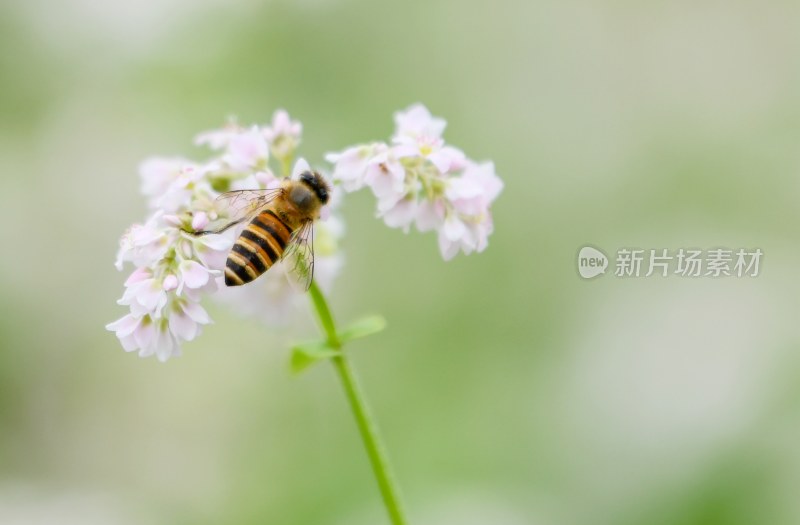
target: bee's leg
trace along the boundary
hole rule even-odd
[[[229,223],[220,229],[216,230],[195,231],[191,231],[183,230],[192,235],[196,236],[200,236],[210,234],[219,234],[224,232],[234,226],[244,221],[247,218],[245,217]]]

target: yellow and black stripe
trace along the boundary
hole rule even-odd
[[[236,286],[249,283],[265,272],[276,262],[280,259],[290,239],[293,230],[290,226],[271,210],[266,210],[254,218],[241,233],[228,256],[225,271],[225,282],[227,286]]]

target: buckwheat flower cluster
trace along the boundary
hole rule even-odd
[[[377,199],[377,214],[388,226],[408,231],[413,223],[420,232],[437,230],[440,252],[445,260],[450,260],[461,251],[466,254],[483,251],[488,246],[488,238],[494,229],[490,207],[503,188],[502,182],[495,173],[493,162],[478,163],[466,157],[462,151],[445,143],[441,136],[447,124],[443,119],[435,117],[421,104],[417,104],[395,114],[396,131],[388,143],[376,142],[352,146],[340,152],[327,154],[326,159],[334,165],[333,177],[348,193],[368,186]]]
[[[181,343],[193,340],[211,320],[201,304],[202,297],[212,294],[223,302],[240,306],[248,313],[257,313],[271,323],[286,321],[284,312],[291,311],[290,303],[299,300],[301,294],[291,286],[279,264],[250,285],[234,290],[224,286],[222,274],[228,253],[243,224],[222,234],[194,235],[190,232],[214,229],[229,222],[228,210],[215,199],[224,191],[245,189],[271,189],[279,186],[281,180],[271,169],[270,162],[276,165],[282,176],[296,176],[310,167],[302,158],[292,165],[296,149],[300,143],[302,127],[283,110],[278,110],[269,125],[244,127],[231,121],[221,129],[202,133],[196,137],[195,144],[209,147],[215,155],[202,163],[179,157],[147,159],[140,167],[141,187],[151,212],[145,223],[132,225],[122,237],[115,265],[121,271],[128,262],[134,269],[125,282],[125,290],[118,304],[129,307],[129,313],[107,325],[107,329],[114,331],[126,351],[137,351],[141,357],[155,355],[161,362],[180,354]],[[317,222],[315,277],[323,288],[329,287],[343,262],[337,244],[343,233],[342,219],[325,209],[327,220]],[[340,199],[335,190],[328,208],[335,208]]]
[[[199,302],[201,293],[216,290],[215,277],[221,273],[219,259],[223,261],[231,244],[230,240],[220,236],[192,237],[181,230],[174,216],[166,216],[159,210],[143,225],[134,225],[123,236],[117,259],[117,268],[122,269],[124,262],[132,262],[136,267],[125,282],[125,291],[118,304],[128,306],[131,312],[106,327],[116,333],[126,351],[138,350],[140,357],[155,355],[162,361],[180,354],[180,342],[194,339],[199,332],[201,326],[210,322],[209,316]]]

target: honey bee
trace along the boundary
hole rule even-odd
[[[287,178],[282,181],[280,187],[273,189],[228,191],[216,199],[229,213],[229,222],[220,229],[194,232],[193,235],[217,234],[245,221],[249,221],[237,239],[228,255],[224,272],[225,284],[229,286],[238,286],[251,282],[264,273],[277,262],[283,260],[289,261],[288,274],[302,289],[307,290],[312,282],[314,262],[313,243],[313,224],[319,217],[321,208],[328,202],[331,190],[330,186],[319,172],[305,171],[295,180]]]

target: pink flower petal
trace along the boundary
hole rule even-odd
[[[174,338],[167,329],[158,330],[157,337],[155,343],[155,351],[157,359],[161,362],[164,362],[173,356],[173,351],[177,344]]]
[[[140,323],[141,319],[128,314],[114,322],[105,325],[107,330],[116,332],[117,337],[121,339],[131,335],[136,329]]]
[[[267,160],[269,156],[269,147],[266,139],[256,126],[249,130],[234,136],[230,141],[228,145],[228,152],[224,160],[234,169],[250,169],[259,165]]]
[[[409,199],[405,199],[398,202],[395,206],[384,213],[383,216],[384,222],[391,227],[401,227],[406,231],[413,220],[416,210],[416,202]]]
[[[196,303],[187,303],[183,305],[183,310],[191,319],[200,324],[209,324],[211,320],[207,313],[202,306]]]
[[[468,199],[459,199],[452,202],[453,208],[460,214],[464,216],[475,217],[479,217],[488,213],[487,203],[481,196]]]
[[[196,261],[190,260],[182,261],[179,268],[185,286],[192,288],[199,288],[205,285],[209,279],[209,274],[207,269]]]
[[[419,204],[416,216],[416,226],[419,231],[424,232],[438,228],[442,225],[444,213],[437,204],[429,201],[424,201]]]
[[[193,214],[192,223],[192,227],[195,231],[199,231],[204,229],[208,224],[209,220],[207,214],[201,211]]]
[[[221,235],[211,234],[197,237],[196,240],[202,245],[211,250],[218,251],[224,251],[226,254],[231,248],[234,242],[227,235]]]
[[[128,278],[124,284],[127,288],[128,287],[134,284],[145,280],[151,277],[149,270],[145,268],[137,268]]]
[[[467,162],[465,154],[460,150],[451,146],[444,146],[441,150],[442,154],[447,156],[450,161],[450,165],[449,169],[451,172],[463,170],[466,166]]]
[[[392,154],[397,158],[412,157],[417,156],[421,156],[418,146],[410,144],[401,144],[393,147]]]
[[[165,291],[170,291],[176,288],[179,283],[178,279],[174,274],[170,274],[164,278],[162,286]]]
[[[135,300],[141,305],[151,311],[156,312],[161,308],[166,301],[166,295],[160,285],[153,279],[149,279],[141,284],[145,285],[138,289],[138,293]]]
[[[198,333],[198,325],[187,315],[182,312],[178,312],[171,314],[169,321],[169,327],[171,332],[178,338],[185,341],[190,341],[194,339]]]
[[[465,199],[475,197],[481,195],[483,192],[483,187],[476,180],[462,176],[450,178],[445,193],[448,199],[452,200],[459,199]]]
[[[308,163],[304,158],[299,158],[296,162],[292,171],[291,179],[297,180],[301,174],[307,171],[311,171],[310,165]]]
[[[467,229],[463,222],[452,214],[451,216],[447,217],[442,228],[442,234],[449,240],[453,242],[459,241],[467,232]]]
[[[405,172],[400,166],[399,184],[396,172],[390,171],[389,166],[381,164],[379,165],[371,165],[367,170],[367,175],[364,179],[367,181],[376,197],[380,199],[387,199],[394,194],[396,200],[400,198],[405,194],[404,178]]]
[[[181,219],[176,215],[172,214],[167,214],[163,216],[164,221],[172,226],[177,227],[181,227],[182,223]]]
[[[142,349],[148,348],[151,344],[155,336],[155,325],[151,322],[144,322],[140,324],[138,329],[133,333],[137,346]]]
[[[323,220],[328,220],[331,214],[329,206],[323,206],[320,210],[320,219]]]
[[[409,135],[413,136],[424,135],[429,135],[437,137],[441,136],[446,126],[446,122],[444,119],[433,117],[425,106],[419,103],[415,103],[404,111],[396,112],[394,118],[396,125],[396,135]]]
[[[280,181],[270,170],[266,170],[255,173],[255,178],[257,183],[266,189],[276,188],[280,185]]]
[[[120,338],[120,342],[125,352],[130,352],[136,350],[138,347],[134,336],[129,334],[128,336]]]
[[[450,168],[451,164],[451,159],[445,152],[440,151],[431,154],[427,157],[430,162],[434,164],[440,173],[444,174],[448,172]]]
[[[444,260],[447,261],[451,260],[458,253],[459,247],[458,243],[451,242],[441,231],[438,237],[438,242],[441,254]]]

